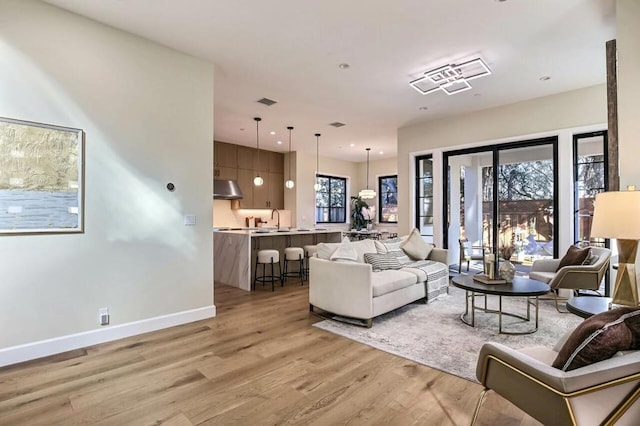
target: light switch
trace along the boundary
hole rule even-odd
[[[187,226],[192,226],[196,225],[196,215],[185,215],[184,218],[184,225]]]

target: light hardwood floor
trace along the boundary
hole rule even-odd
[[[268,425],[291,424],[336,425],[467,425],[469,421],[482,386],[340,337],[311,326],[320,319],[308,312],[308,287],[290,281],[285,288],[277,288],[275,293],[261,289],[251,293],[222,285],[215,285],[216,318],[167,329],[0,369],[0,425],[201,425]],[[480,424],[503,425],[532,425],[537,423],[497,395],[489,393],[481,413]]]

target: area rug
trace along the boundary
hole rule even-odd
[[[561,314],[556,311],[553,300],[540,300],[539,309],[539,330],[532,334],[515,336],[498,333],[498,315],[476,311],[476,324],[473,328],[461,322],[460,317],[465,308],[465,291],[452,287],[449,294],[443,296],[427,305],[421,302],[411,304],[375,318],[371,329],[327,319],[313,325],[317,327],[373,347],[475,382],[475,370],[477,359],[481,346],[488,341],[498,342],[516,349],[524,347],[540,345],[552,347],[560,337],[577,326],[583,320],[572,314]],[[524,298],[503,297],[503,311],[526,315],[526,303]],[[503,329],[526,331],[533,326],[534,310],[532,306],[531,315],[532,321],[528,322],[503,315]],[[488,308],[497,308],[498,296],[490,296],[488,300]],[[484,305],[483,299],[476,299],[476,305]]]

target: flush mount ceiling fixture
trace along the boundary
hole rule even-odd
[[[408,83],[422,94],[426,94],[441,90],[450,95],[462,92],[472,88],[468,81],[491,74],[491,71],[481,58],[477,58],[460,64],[451,64],[436,68],[425,72],[423,76]]]

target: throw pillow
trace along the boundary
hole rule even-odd
[[[619,351],[640,349],[640,308],[634,307],[621,307],[592,316],[587,319],[574,330],[562,347],[552,365],[553,367],[568,371],[610,358]]]
[[[378,271],[392,269],[401,269],[402,265],[398,262],[397,258],[390,254],[366,253],[365,252],[364,257],[365,262],[371,264],[374,271]]]
[[[400,248],[411,258],[415,260],[425,260],[429,255],[433,247],[433,246],[425,242],[417,228],[414,228],[405,241],[400,244]]]
[[[590,247],[580,248],[574,246],[570,246],[563,258],[560,261],[558,268],[558,270],[564,266],[575,265],[581,265],[588,257],[590,253]]]
[[[340,243],[317,243],[317,254],[318,258],[325,260],[330,260],[331,256],[340,245]]]
[[[348,237],[344,237],[341,243],[335,251],[331,255],[329,260],[336,261],[356,261],[358,256],[357,252],[352,246],[350,241]]]
[[[379,254],[388,254],[393,255],[397,259],[400,264],[406,264],[411,263],[411,259],[407,255],[400,246],[405,240],[401,238],[394,238],[381,241],[376,241],[376,248]]]

